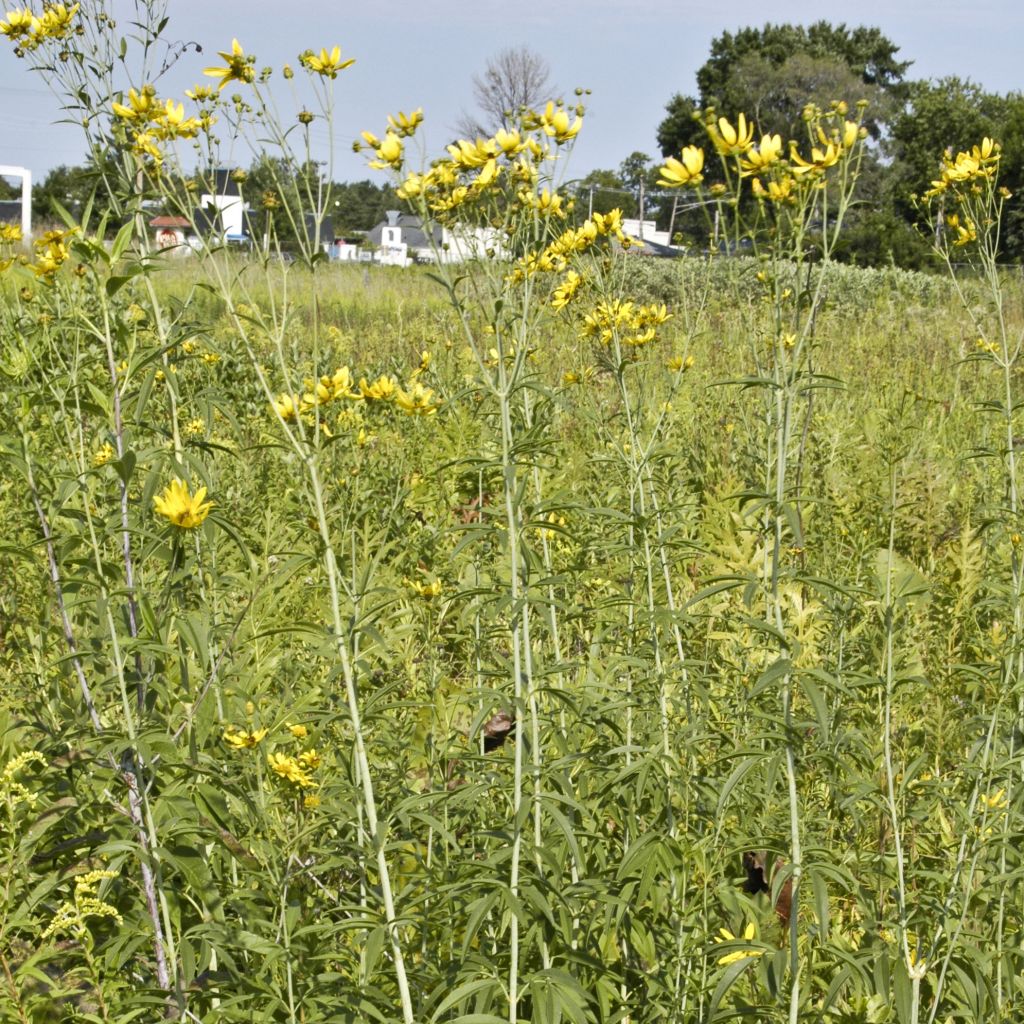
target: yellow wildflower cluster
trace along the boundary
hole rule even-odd
[[[280,778],[290,784],[300,788],[312,788],[315,784],[310,773],[318,768],[321,763],[321,758],[316,749],[312,748],[295,755],[276,752],[268,755],[268,764],[271,770]]]
[[[951,188],[958,189],[964,185],[977,186],[983,181],[993,180],[997,174],[1001,151],[1000,144],[987,137],[982,140],[981,146],[975,145],[970,152],[958,152],[955,159],[948,150],[943,159],[943,169],[940,178],[931,182],[932,188],[925,193],[926,199],[941,195]]]
[[[272,411],[286,422],[294,422],[301,416],[309,423],[313,411],[336,401],[391,402],[409,414],[429,415],[435,413],[442,403],[431,388],[424,386],[419,378],[429,364],[430,356],[425,352],[421,357],[420,366],[411,374],[408,386],[402,387],[393,376],[382,374],[372,382],[363,377],[356,384],[351,369],[343,365],[331,375],[323,375],[316,381],[307,378],[304,382],[306,390],[301,396],[282,394],[271,404]]]
[[[577,228],[569,228],[542,249],[529,252],[519,259],[515,269],[509,277],[510,282],[515,283],[537,273],[565,273],[572,257],[587,251],[604,239],[615,236],[622,244],[627,240],[623,232],[621,210],[615,209],[606,214],[596,213]]]
[[[77,227],[67,230],[52,230],[45,233],[33,243],[35,254],[35,261],[30,265],[34,273],[48,283],[53,283],[56,275],[61,266],[67,261],[70,255],[68,244],[69,238],[77,232]]]
[[[66,38],[73,30],[73,19],[78,12],[80,5],[76,3],[69,7],[63,3],[49,3],[37,17],[28,7],[7,12],[5,21],[0,21],[0,34],[6,36],[14,44],[19,55],[34,50],[47,40],[60,40]]]
[[[845,119],[845,105],[837,105],[829,115],[811,108],[813,142],[809,160],[801,156],[796,142],[790,141],[788,159],[783,156],[783,140],[780,134],[765,134],[755,143],[755,128],[741,112],[734,124],[724,117],[715,118],[713,110],[706,111],[705,127],[712,145],[720,156],[736,163],[741,178],[752,177],[751,189],[758,199],[781,203],[793,200],[795,187],[800,179],[814,180],[854,151],[855,144],[866,136],[866,131],[859,123]],[[671,188],[699,186],[703,181],[704,153],[698,146],[687,146],[682,150],[681,159],[668,158],[660,170],[659,185]],[[725,185],[717,184],[710,189],[713,196],[725,195]]]
[[[112,461],[116,456],[116,452],[113,446],[109,442],[105,442],[95,453],[92,459],[92,463],[94,467],[101,467]]]
[[[977,240],[977,229],[973,220],[965,215],[962,219],[958,214],[954,213],[948,216],[947,221],[948,228],[956,235],[952,240],[955,247],[963,247]]]
[[[154,86],[144,85],[140,90],[130,89],[127,96],[127,103],[113,102],[112,109],[134,153],[139,157],[151,159],[155,167],[159,167],[165,154],[158,144],[180,138],[194,138],[203,130],[208,130],[214,121],[211,115],[186,118],[183,104],[170,99],[158,100]]]
[[[551,303],[552,308],[557,310],[565,307],[577,293],[583,281],[581,275],[574,270],[569,270],[563,280],[552,292]]]
[[[22,803],[30,809],[36,806],[37,795],[15,777],[24,771],[31,765],[45,766],[46,761],[42,754],[35,751],[26,751],[14,757],[8,762],[0,776],[0,805],[6,805],[9,815]]]
[[[72,900],[64,901],[58,908],[42,936],[43,940],[60,933],[69,933],[78,938],[82,938],[86,932],[86,921],[90,918],[110,917],[120,924],[123,919],[115,907],[98,898],[98,889],[100,882],[118,877],[116,872],[107,870],[93,870],[77,877]]]
[[[597,337],[604,344],[608,344],[617,337],[622,344],[639,347],[654,341],[657,335],[657,328],[672,317],[664,304],[639,305],[627,300],[613,300],[600,303],[582,318],[581,335],[585,338]]]
[[[552,154],[549,139],[559,147],[574,139],[582,125],[582,106],[570,111],[560,104],[549,103],[542,111],[525,111],[517,127],[503,128],[489,138],[461,139],[447,146],[447,156],[435,161],[425,173],[413,171],[405,174],[396,191],[399,198],[407,200],[418,199],[440,220],[453,219],[455,211],[490,195],[492,191],[508,184],[509,196],[516,190],[521,205],[558,217],[565,217],[569,207],[562,197],[547,191],[537,192],[538,164]],[[362,141],[355,144],[356,151],[369,147],[375,154],[369,166],[403,172],[404,159],[403,138],[412,136],[422,120],[422,111],[389,117],[386,133],[382,138],[368,131],[362,133]]]
[[[681,152],[681,160],[669,157],[660,169],[659,185],[671,188],[699,185],[703,181],[704,153],[701,148],[694,146],[685,146]]]
[[[2,223],[0,227],[0,273],[6,270],[14,263],[15,258],[12,252],[14,246],[22,240],[21,228],[14,224]],[[8,255],[2,255],[5,251]]]

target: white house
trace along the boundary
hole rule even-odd
[[[435,224],[425,226],[418,216],[388,210],[386,218],[367,233],[367,241],[376,247],[376,261],[384,265],[408,266],[414,262],[433,262],[456,263],[501,252],[503,247],[498,232],[490,228],[468,226],[445,227]]]
[[[31,172],[28,168],[5,165],[0,165],[0,177],[11,177],[20,178],[22,195],[21,200],[20,220],[22,237],[27,241],[31,236],[31,210],[32,206],[31,189]]]

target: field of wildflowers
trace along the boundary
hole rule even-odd
[[[265,214],[266,235],[247,258],[211,241],[187,261],[150,248],[144,202],[190,216],[187,159],[215,168],[221,141],[256,131],[296,165],[306,159],[310,123],[332,124],[348,58],[338,46],[300,54],[296,69],[262,70],[236,39],[183,100],[158,94],[164,7],[154,0],[128,38],[99,1],[7,13],[0,32],[69,99],[95,152],[113,156],[123,213],[117,226],[85,215],[24,245],[13,227],[0,232],[0,516],[0,1021],[705,1022],[731,1020],[877,1024],[1020,1020],[1024,958],[1020,844],[1024,662],[1019,384],[1024,288],[999,265],[999,144],[988,139],[946,161],[920,201],[948,275],[851,270],[830,260],[854,191],[864,137],[859,108],[808,109],[806,139],[760,136],[743,114],[705,113],[708,144],[665,161],[661,181],[712,200],[719,243],[753,254],[648,264],[631,252],[618,213],[579,218],[561,184],[585,110],[555,101],[488,139],[460,140],[432,161],[411,156],[423,113],[399,113],[361,137],[369,160],[413,210],[452,230],[485,229],[495,244],[475,262],[406,270],[328,265],[315,233],[295,264],[276,259],[275,224],[323,213],[330,198],[316,190],[250,197]],[[310,76],[323,103],[279,121],[270,90],[298,73]],[[722,183],[703,182],[710,161],[721,161]]]

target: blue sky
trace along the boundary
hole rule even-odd
[[[930,3],[870,0],[854,5],[772,3],[735,0],[727,5],[659,0],[369,0],[355,4],[349,0],[169,0],[169,37],[200,43],[203,54],[188,53],[160,85],[161,96],[179,94],[202,79],[201,68],[219,62],[215,51],[229,48],[233,35],[264,65],[279,67],[305,48],[338,45],[358,62],[338,77],[335,140],[335,180],[351,180],[375,176],[349,148],[362,128],[380,131],[389,112],[424,107],[424,134],[431,156],[451,140],[460,113],[471,106],[471,78],[498,49],[525,44],[549,61],[553,80],[568,99],[577,85],[591,89],[587,117],[572,159],[573,177],[597,167],[615,167],[634,150],[657,156],[655,130],[673,92],[695,92],[694,76],[716,34],[748,25],[819,20],[877,26],[900,47],[900,57],[913,61],[910,77],[960,75],[998,93],[1024,89],[1021,43],[1024,38],[1024,4],[1019,0],[934,0]],[[77,127],[60,124],[60,107],[38,75],[32,75],[6,44],[0,48],[0,87],[5,109],[0,121],[0,164],[28,165],[38,178],[56,164],[81,162],[84,150]],[[114,7],[122,24],[129,20],[130,3],[116,0]],[[294,98],[284,90],[278,100],[283,111],[290,111]],[[326,157],[327,135],[321,128],[314,136]],[[248,164],[251,155],[239,151],[234,162]]]

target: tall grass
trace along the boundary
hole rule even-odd
[[[64,83],[45,58],[55,43],[78,47],[95,114],[91,130],[122,162],[125,226],[112,244],[91,216],[4,269],[0,313],[4,544],[0,551],[0,1016],[5,1020],[428,1021],[968,1021],[1019,1017],[1021,612],[1017,380],[1024,291],[996,271],[998,207],[975,213],[977,275],[948,278],[835,267],[826,258],[856,163],[821,166],[820,188],[775,216],[733,165],[718,224],[757,240],[757,257],[651,263],[615,243],[614,217],[581,228],[554,202],[578,114],[557,107],[527,115],[519,131],[539,145],[500,156],[465,142],[453,179],[411,190],[405,151],[417,125],[407,115],[368,145],[410,199],[441,218],[496,230],[479,261],[406,270],[325,265],[312,243],[301,261],[249,260],[210,244],[190,260],[149,251],[138,200],[162,192],[174,152],[163,138],[160,175],[133,122],[108,114],[145,80],[108,81],[97,53],[131,76],[112,25],[78,45],[50,25],[27,58]],[[272,114],[270,85],[254,73],[249,100],[216,104],[233,131]],[[177,521],[165,514],[176,478],[189,490]],[[292,220],[317,196],[277,196]],[[824,131],[844,113],[815,114]],[[332,82],[304,57],[318,87]]]

